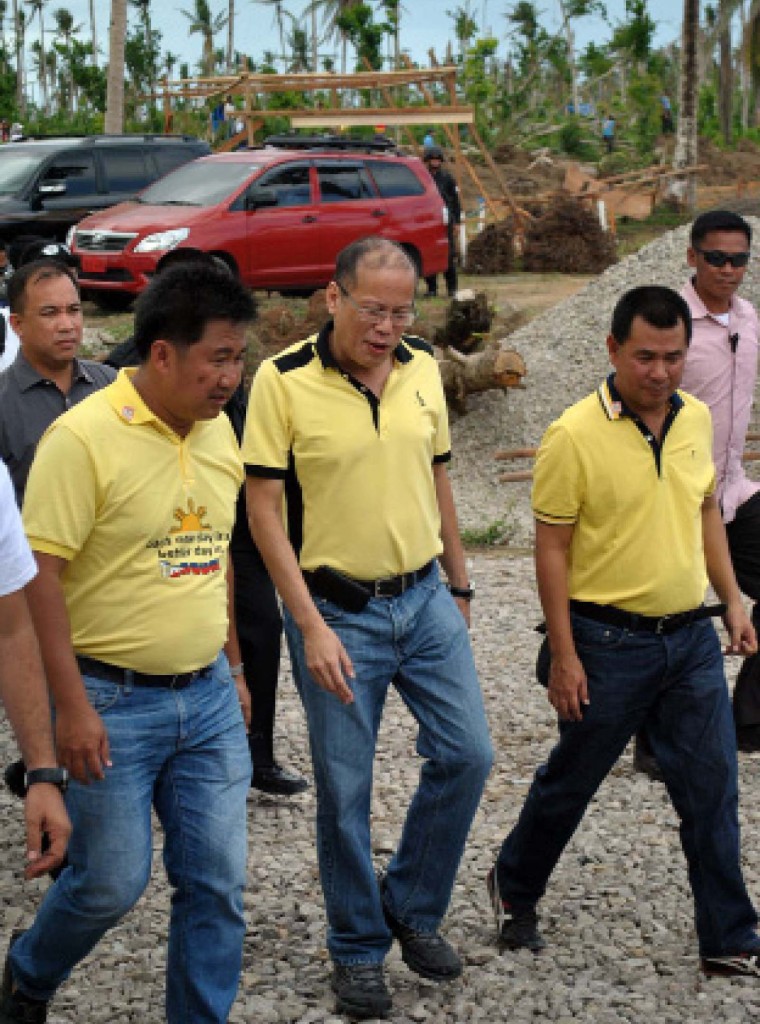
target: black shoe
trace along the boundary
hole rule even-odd
[[[739,751],[745,753],[760,752],[760,725],[751,725],[747,726],[736,726],[737,746]]]
[[[707,976],[725,976],[729,977],[736,976],[756,978],[760,979],[760,949],[753,949],[747,952],[729,955],[701,958],[701,969]]]
[[[362,1020],[374,1018],[387,1018],[392,1006],[392,1000],[385,983],[382,964],[362,964],[350,965],[334,964],[331,986],[336,995],[336,1013],[346,1015],[355,1020]]]
[[[451,980],[462,974],[462,962],[452,946],[436,932],[420,932],[402,923],[392,915],[383,900],[383,910],[386,922],[392,934],[398,940],[401,947],[402,959],[412,971],[429,980],[440,982]],[[380,880],[381,898],[384,888],[384,881]]]
[[[36,1000],[26,996],[18,990],[14,990],[14,983],[7,955],[6,957],[0,994],[0,1024],[44,1024],[47,1019],[47,1012],[48,1002]],[[13,931],[9,945],[9,950],[23,933],[22,931]]]
[[[489,898],[494,915],[497,931],[497,943],[500,950],[525,948],[536,954],[541,952],[547,945],[538,928],[538,917],[534,906],[522,909],[512,908],[501,898],[496,877],[496,867],[494,866],[487,875],[487,885]]]
[[[645,774],[653,781],[661,783],[665,781],[662,772],[654,754],[643,747],[638,734],[634,740],[634,745],[633,766],[635,771],[639,773]]]
[[[283,768],[276,763],[254,767],[251,783],[252,788],[268,794],[290,796],[301,792],[308,788],[309,783],[306,779],[287,769]]]

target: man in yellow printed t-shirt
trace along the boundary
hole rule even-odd
[[[67,867],[49,891],[30,930],[11,939],[0,1005],[2,1021],[44,1020],[47,1003],[75,967],[137,901],[151,876],[151,804],[164,827],[164,861],[173,890],[167,970],[166,1019],[173,1024],[227,1021],[238,986],[244,930],[243,901],[246,855],[246,802],[251,770],[244,718],[245,688],[237,689],[222,647],[237,664],[237,639],[228,636],[227,551],[242,474],[239,452],[228,419],[218,415],[240,381],[247,325],[254,317],[253,299],[231,276],[210,267],[187,264],[156,278],[138,301],[134,331],[141,364],[58,419],[43,436],[30,474],[24,505],[24,524],[40,570],[29,597],[55,707],[57,756],[72,778],[65,800],[74,828]]]

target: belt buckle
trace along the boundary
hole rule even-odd
[[[655,630],[656,635],[664,635],[666,625],[677,616],[670,614],[661,617],[658,619],[657,624]]]

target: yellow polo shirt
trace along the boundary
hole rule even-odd
[[[548,428],[536,458],[532,496],[534,516],[543,523],[575,525],[569,557],[569,595],[573,599],[614,606],[641,614],[658,616],[692,609],[703,602],[707,581],[703,549],[702,504],[715,489],[710,411],[703,403],[684,392],[676,392],[671,401],[671,412],[662,443],[659,447],[624,409],[611,378],[594,393],[573,406]]]
[[[291,541],[300,553],[300,567],[309,570],[325,564],[358,579],[373,579],[413,571],[441,553],[440,520],[432,469],[433,463],[450,459],[450,442],[447,411],[439,370],[430,346],[418,339],[405,336],[394,351],[394,364],[380,399],[337,366],[328,346],[332,326],[329,322],[319,334],[262,363],[252,385],[242,449],[247,474],[285,480]]]
[[[66,559],[62,580],[75,652],[144,673],[165,674],[192,671],[213,661],[227,637],[226,558],[243,473],[238,447],[227,416],[200,422],[182,439],[148,409],[131,383],[134,370],[122,371],[113,384],[89,397],[55,421],[41,439],[28,481],[23,511],[24,524],[32,549]]]

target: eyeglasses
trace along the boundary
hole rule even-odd
[[[701,254],[704,258],[706,263],[711,266],[717,268],[723,268],[728,262],[734,268],[741,268],[746,267],[750,258],[750,252],[727,253],[720,250],[705,250],[695,247],[695,251]]]
[[[393,309],[382,306],[361,305],[354,300],[341,282],[336,281],[337,286],[341,293],[356,311],[360,321],[373,324],[379,323],[389,318],[394,326],[407,327],[413,323],[417,315],[416,306],[397,308]]]

